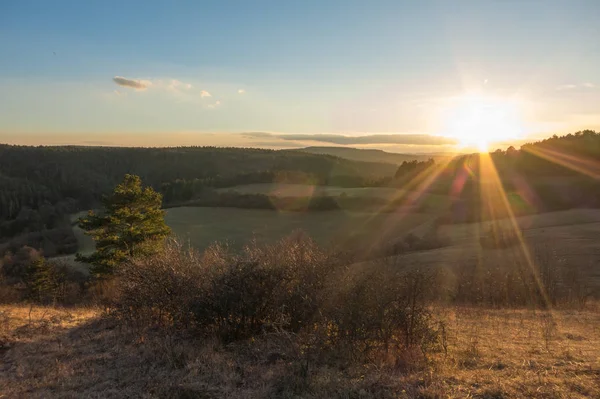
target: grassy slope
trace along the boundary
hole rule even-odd
[[[338,211],[303,213],[225,208],[182,207],[169,209],[166,218],[168,224],[179,238],[187,241],[201,250],[216,241],[227,241],[235,248],[240,248],[253,237],[261,240],[274,241],[299,229],[305,231],[323,244],[356,240],[367,246],[383,241],[398,239],[411,232],[422,236],[431,227],[432,214],[373,214]],[[517,222],[524,230],[524,235],[530,243],[550,245],[564,255],[568,261],[587,268],[600,261],[600,254],[597,248],[597,238],[600,234],[600,210],[584,210],[580,209],[521,217],[517,218]],[[482,254],[478,241],[481,232],[486,232],[489,221],[481,225],[473,223],[442,226],[440,233],[449,239],[452,245],[447,248],[403,255],[403,262],[433,265],[450,265],[475,259]],[[93,242],[79,230],[74,229],[84,253],[93,250]],[[485,251],[485,254],[496,254],[501,257],[503,251]],[[590,268],[597,274],[600,280],[600,269]],[[510,226],[510,221],[503,221],[505,225]],[[515,249],[509,249],[507,253],[513,253]]]
[[[358,240],[364,243],[375,243],[382,240],[388,240],[405,234],[412,229],[428,221],[431,217],[426,214],[382,214],[356,213],[341,211],[313,212],[309,213],[283,212],[264,210],[252,210],[228,208],[210,208],[182,207],[168,210],[166,220],[177,236],[189,241],[198,248],[203,248],[215,241],[227,241],[239,248],[253,236],[261,240],[274,241],[298,229],[305,231],[322,244]]]
[[[516,223],[521,229],[532,232],[540,230],[537,234],[543,233],[543,229],[552,227],[565,226],[566,233],[559,230],[556,231],[555,239],[559,239],[569,236],[578,236],[580,230],[584,232],[589,229],[596,230],[596,228],[591,224],[600,223],[600,210],[594,209],[574,209],[572,210],[553,212],[523,216],[515,218]],[[489,227],[491,222],[487,221],[482,223],[473,223],[446,225],[441,228],[441,233],[447,236],[455,243],[468,242],[478,239],[481,232],[485,232]],[[493,223],[498,223],[507,228],[512,228],[512,222],[508,219]]]
[[[7,398],[75,398],[86,397],[119,398],[123,397],[168,398],[417,398],[523,398],[587,398],[600,396],[600,314],[598,310],[541,312],[460,308],[449,309],[441,315],[447,326],[447,352],[432,353],[428,363],[412,368],[409,358],[391,356],[375,359],[372,364],[345,368],[324,367],[311,363],[307,374],[303,373],[304,360],[290,350],[289,342],[275,336],[222,348],[208,340],[176,339],[150,332],[136,333],[102,319],[99,311],[94,309],[58,309],[16,306],[0,306],[0,396]]]
[[[338,211],[312,212],[307,213],[227,208],[186,207],[168,209],[165,218],[176,237],[189,243],[201,251],[215,242],[226,242],[234,249],[240,249],[253,238],[267,242],[273,242],[299,230],[306,232],[318,242],[323,245],[350,243],[360,244],[362,248],[368,248],[373,245],[402,237],[412,230],[429,222],[432,218],[431,214],[413,213],[387,213],[379,214]],[[94,250],[94,242],[78,228],[74,228],[81,252],[88,253]],[[74,254],[60,258],[70,262],[74,259]]]
[[[301,197],[326,196],[337,197],[341,195],[345,195],[350,198],[373,198],[382,199],[389,202],[395,201],[400,204],[411,204],[404,207],[404,211],[409,211],[415,213],[427,213],[432,218],[441,214],[451,206],[452,201],[449,195],[429,194],[431,193],[417,194],[416,192],[395,188],[383,187],[348,188],[332,186],[319,186],[299,184],[273,183],[266,184],[252,184],[242,185],[221,189],[222,192],[233,191],[245,194],[260,194],[279,197]],[[344,202],[343,200],[338,203],[343,210],[344,208]],[[370,208],[369,212],[374,211]]]
[[[479,243],[480,232],[486,231],[489,222],[484,222],[482,227],[477,224],[464,224],[443,226],[440,230],[442,235],[450,240],[450,246],[433,250],[408,253],[385,260],[386,264],[393,264],[399,267],[418,268],[431,268],[453,270],[460,265],[478,264],[482,262],[490,266],[498,266],[519,264],[528,265],[527,256],[536,263],[536,253],[550,253],[558,260],[561,267],[578,269],[589,287],[600,289],[600,253],[598,239],[600,235],[600,210],[571,210],[516,218],[516,222],[523,228],[523,238],[528,247],[526,256],[520,245],[502,249],[483,249]],[[379,267],[379,261],[358,263],[355,267],[359,270],[364,268]],[[510,221],[500,221],[508,227]],[[415,228],[413,232],[418,232],[419,228]]]

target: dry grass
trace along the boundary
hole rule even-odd
[[[60,309],[20,306],[0,306],[0,398],[40,397],[86,397],[261,398],[271,397],[290,398],[522,398],[600,398],[600,314],[599,310],[545,312],[521,310],[494,310],[467,308],[453,308],[442,311],[447,333],[446,350],[435,354],[424,363],[412,361],[417,357],[409,353],[381,356],[369,364],[349,367],[318,365],[293,344],[293,336],[267,336],[233,346],[222,347],[213,342],[155,332],[136,333],[119,327],[95,309]]]

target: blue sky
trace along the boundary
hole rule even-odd
[[[372,142],[361,140],[361,145],[395,150],[430,151],[451,143],[422,139],[418,135],[448,135],[446,127],[462,97],[475,91],[485,104],[513,104],[499,109],[519,109],[520,139],[587,128],[600,129],[600,2],[594,0],[552,1],[296,1],[22,1],[0,1],[0,142],[150,145],[207,144],[288,147],[319,143],[318,134],[374,137]],[[376,139],[384,134],[410,134],[414,141]],[[310,140],[298,140],[298,134],[310,134]],[[270,132],[262,135],[240,134],[249,132]],[[295,140],[284,137],[294,133]],[[460,127],[463,121],[451,121]]]

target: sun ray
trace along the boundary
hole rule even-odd
[[[575,156],[547,148],[543,148],[536,146],[524,146],[522,150],[544,159],[572,170],[596,179],[600,179],[600,162],[592,159]]]
[[[551,304],[539,274],[539,270],[533,259],[520,227],[516,219],[503,186],[496,168],[490,155],[486,153],[482,153],[479,157],[480,161],[480,194],[482,197],[482,202],[489,207],[488,211],[493,221],[500,217],[506,217],[510,224],[511,231],[517,238],[521,254],[527,265],[531,270],[535,280],[538,289],[541,294],[546,308],[551,310]]]
[[[452,159],[448,158],[443,160],[424,170],[419,172],[398,191],[398,194],[389,199],[388,203],[380,208],[371,215],[371,217],[365,220],[364,225],[383,213],[389,213],[387,209],[391,206],[396,206],[398,209],[393,211],[393,217],[387,218],[385,222],[379,229],[379,234],[373,236],[367,246],[368,250],[374,249],[380,242],[381,238],[385,236],[395,225],[407,215],[413,212],[410,208],[421,200],[431,186],[439,177],[444,172]]]

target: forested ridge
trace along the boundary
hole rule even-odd
[[[317,184],[330,184],[339,181],[355,186],[360,186],[371,180],[393,175],[396,165],[381,163],[359,163],[331,156],[317,155],[288,151],[278,151],[255,149],[200,147],[164,148],[120,148],[67,146],[63,147],[39,147],[0,145],[0,182],[3,191],[0,200],[0,220],[15,218],[22,206],[37,208],[47,202],[54,203],[71,197],[84,207],[88,207],[113,187],[128,173],[140,176],[145,183],[157,189],[164,184],[180,180],[202,180],[205,185],[221,187],[249,182],[269,182],[280,173],[295,172],[298,179],[308,179]]]
[[[485,216],[480,211],[480,163],[482,158],[475,154],[458,156],[448,162],[443,160],[407,161],[400,165],[354,161],[337,157],[290,150],[271,150],[244,148],[190,147],[166,148],[127,148],[60,146],[55,147],[0,145],[0,255],[8,249],[13,252],[25,244],[44,249],[47,256],[76,251],[76,242],[67,216],[77,211],[94,208],[126,174],[133,174],[162,194],[164,207],[186,205],[274,209],[278,208],[308,211],[339,209],[340,200],[350,209],[383,209],[379,199],[345,199],[317,198],[306,202],[306,206],[288,206],[285,199],[276,200],[260,194],[252,195],[219,192],[215,189],[251,183],[299,183],[350,187],[385,186],[419,189],[418,178],[437,168],[436,177],[427,187],[428,192],[452,196],[456,210],[442,219],[448,222],[472,221]],[[600,134],[589,130],[524,145],[520,151],[512,148],[489,153],[506,193],[518,200],[514,205],[516,214],[582,207],[600,207],[600,191],[598,183],[598,160],[600,156]],[[395,204],[390,204],[386,210],[390,212]]]

